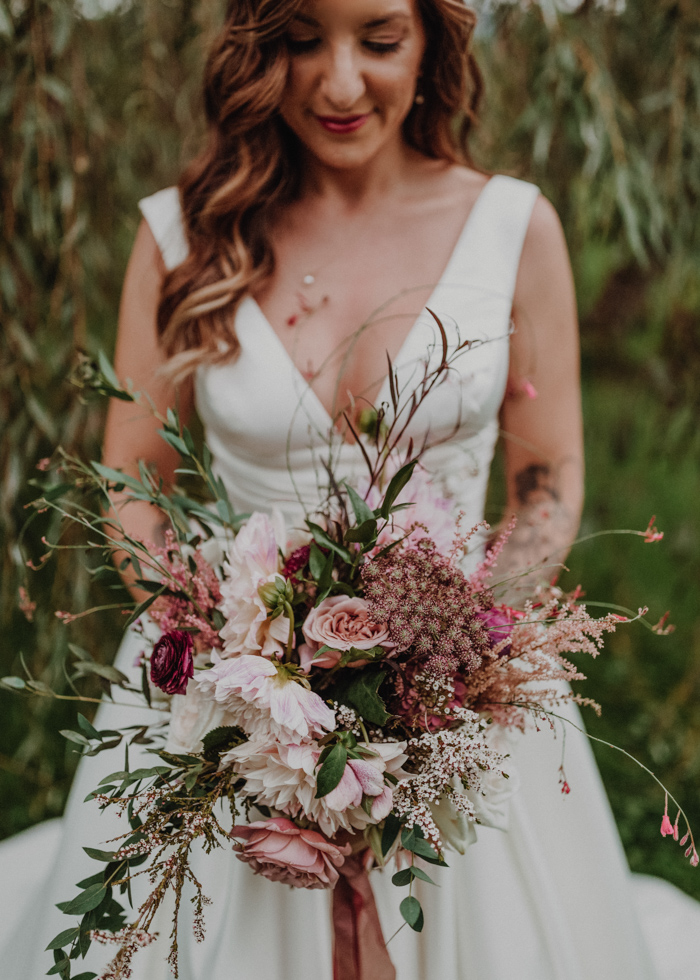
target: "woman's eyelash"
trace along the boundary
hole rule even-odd
[[[303,39],[305,40],[289,38],[286,39],[287,48],[293,53],[304,53],[312,50],[320,44],[320,38]]]
[[[321,44],[321,38],[299,39],[287,38],[286,40],[287,46],[291,53],[296,54],[301,54],[313,51]],[[396,51],[400,47],[401,41],[389,42],[383,42],[367,40],[362,42],[366,48],[374,53],[381,54],[387,54]]]
[[[400,41],[390,42],[386,42],[370,41],[368,40],[362,43],[370,50],[380,54],[389,53],[395,51],[399,48],[401,43]]]

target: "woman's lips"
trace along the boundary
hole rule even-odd
[[[367,120],[370,116],[370,112],[361,115],[337,116],[325,116],[317,115],[316,117],[319,122],[327,131],[338,134],[350,133],[359,129]]]

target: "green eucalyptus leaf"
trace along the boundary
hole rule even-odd
[[[60,903],[63,907],[62,911],[66,914],[71,915],[81,915],[94,909],[99,905],[106,895],[107,890],[105,885],[97,883],[90,886],[74,899],[67,903]]]
[[[46,950],[52,950],[61,949],[65,946],[73,942],[79,936],[79,929],[76,927],[65,930],[60,933],[47,945]]]
[[[24,690],[26,687],[26,682],[22,678],[14,676],[7,676],[0,679],[0,683],[2,686],[12,690]]]
[[[421,932],[424,925],[424,918],[422,909],[419,901],[413,896],[408,896],[400,903],[400,911],[402,916],[408,925],[416,932]]]
[[[411,867],[401,869],[392,876],[392,884],[401,887],[410,884],[414,877],[413,872]]]
[[[384,821],[384,826],[382,831],[381,844],[382,855],[386,857],[397,838],[402,828],[402,823],[395,814],[390,813]]]
[[[410,829],[405,829],[402,833],[402,846],[413,853],[430,863],[441,866],[447,866],[446,862],[440,856],[429,843],[425,839],[420,827],[416,826]]]
[[[317,775],[317,787],[316,798],[322,798],[332,791],[341,781],[347,761],[347,751],[342,742],[338,742],[331,749],[320,768]]]
[[[83,847],[84,852],[91,858],[95,860],[108,863],[114,860],[116,852],[114,851],[109,851],[88,847]]]

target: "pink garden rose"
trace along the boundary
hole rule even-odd
[[[278,881],[300,888],[318,889],[334,887],[339,877],[337,868],[341,867],[351,850],[350,845],[338,846],[316,831],[300,828],[287,818],[277,817],[241,826],[234,826],[230,836],[245,841],[237,846],[236,853],[239,859],[250,864],[254,872],[274,881]]]
[[[367,650],[375,646],[383,646],[388,649],[394,646],[388,639],[388,629],[370,620],[368,604],[363,598],[339,595],[327,598],[311,611],[302,628],[307,642],[300,647],[299,652],[302,669],[307,672],[311,666],[332,667],[339,661],[342,652],[354,648]],[[313,659],[316,652],[324,645],[334,648]],[[366,660],[352,661],[351,667],[366,665]]]

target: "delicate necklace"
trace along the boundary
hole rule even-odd
[[[329,302],[330,297],[325,293],[316,303],[312,303],[303,291],[303,287],[315,286],[318,274],[318,270],[316,273],[307,273],[303,275],[300,287],[295,294],[298,308],[296,312],[292,313],[286,320],[286,325],[291,328],[297,326],[302,319],[306,319],[315,313],[323,306]]]

